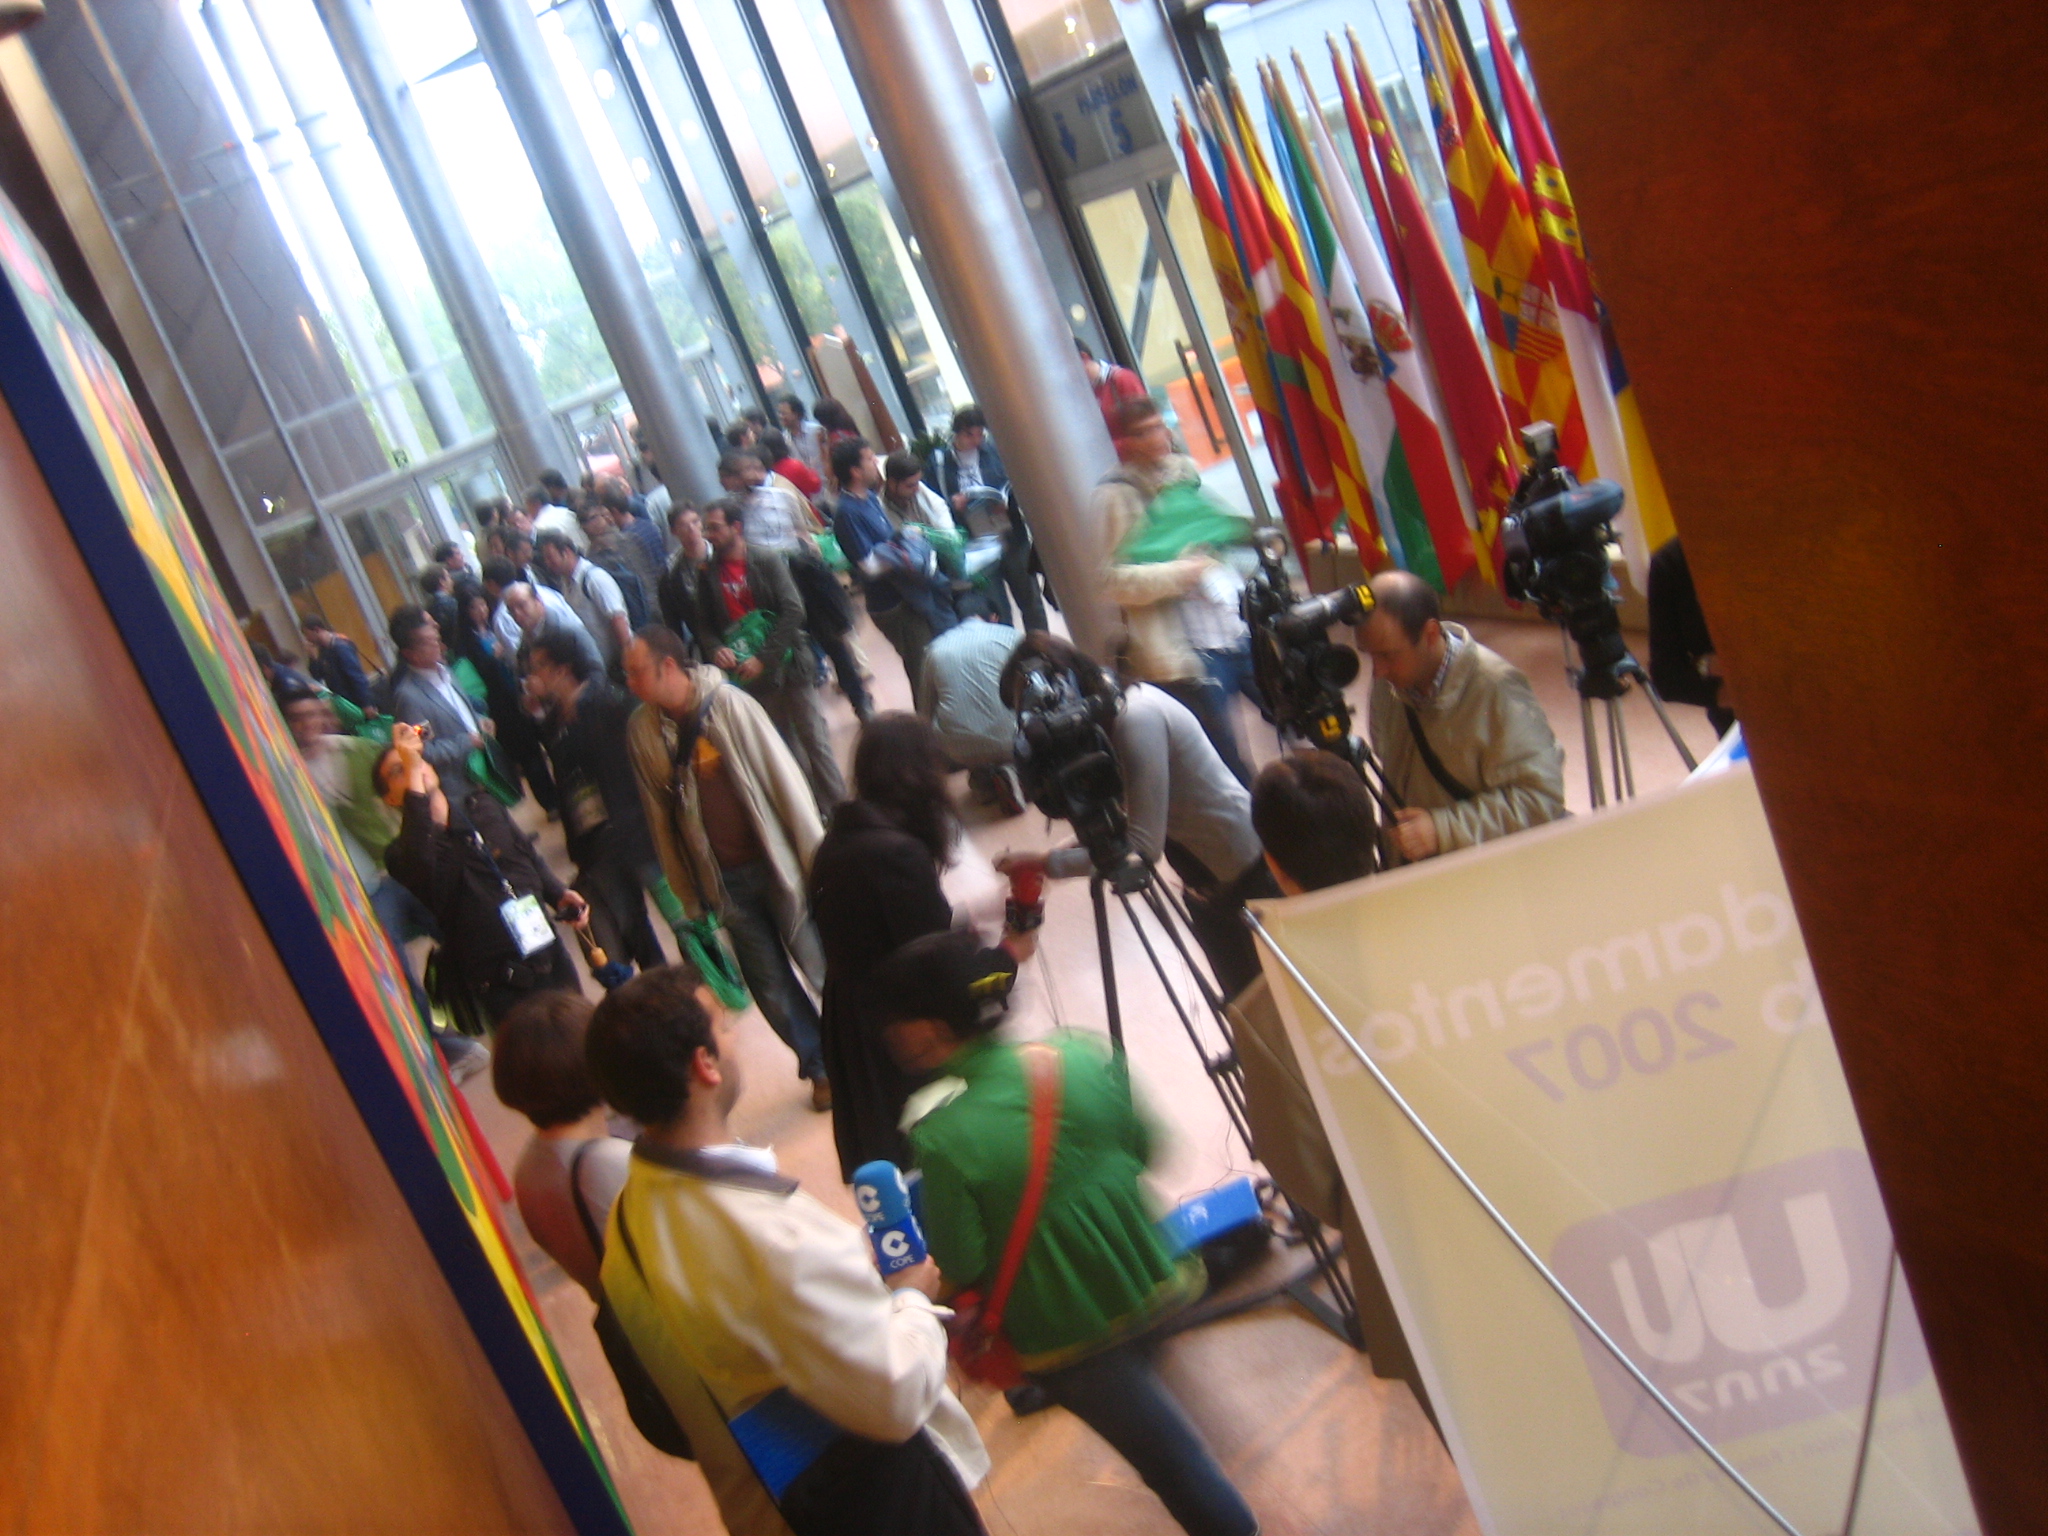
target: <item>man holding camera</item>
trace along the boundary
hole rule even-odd
[[[1055,692],[1098,700],[1110,714],[1106,730],[1121,776],[1130,845],[1147,864],[1163,858],[1181,878],[1190,928],[1204,951],[1223,997],[1235,995],[1259,973],[1258,958],[1239,914],[1247,900],[1280,894],[1263,862],[1247,790],[1231,773],[1191,712],[1176,697],[1143,682],[1122,691],[1094,660],[1063,640],[1041,632],[1026,637],[1004,668],[999,681],[1000,698],[1014,711],[1025,698],[1029,674],[1042,675]],[[1092,862],[1088,849],[1073,846],[1037,856],[1004,856],[996,866],[1007,873],[1039,862],[1052,879],[1089,874]]]
[[[1436,594],[1424,581],[1406,572],[1388,571],[1372,579],[1375,608],[1357,628],[1358,647],[1374,662],[1369,715],[1372,742],[1402,808],[1387,832],[1400,861],[1413,862],[1529,828],[1565,816],[1561,750],[1526,675],[1454,623],[1442,622]]]

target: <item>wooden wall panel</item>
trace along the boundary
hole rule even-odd
[[[0,971],[12,978],[0,1024],[0,1212],[6,1212],[8,1325],[0,1329],[0,1532],[568,1532],[570,1523],[260,925],[14,425],[0,408],[0,517],[10,536],[0,568],[0,804],[8,808],[0,852]]]
[[[1886,0],[1518,0],[1523,32],[1713,628],[1737,691],[1761,786],[1986,1529],[2039,1532],[2048,1509],[2048,1231],[2041,1132],[2048,1110],[2045,769],[2048,764],[2048,643],[2041,528],[2048,355],[2041,318],[2048,211],[2048,8],[2033,0],[1947,5]]]

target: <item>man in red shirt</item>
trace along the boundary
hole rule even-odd
[[[1116,427],[1115,415],[1118,405],[1125,400],[1147,396],[1148,392],[1139,376],[1131,369],[1097,359],[1088,346],[1076,337],[1075,344],[1105,422],[1114,438]]]
[[[784,434],[774,427],[758,432],[754,448],[771,472],[787,480],[808,500],[815,503],[824,481],[814,470],[794,455]]]
[[[749,548],[736,504],[721,497],[701,509],[702,531],[711,556],[698,575],[699,644],[702,652],[762,705],[806,776],[821,814],[828,814],[845,795],[845,787],[817,696],[811,652],[803,628],[805,607],[785,557],[772,550]],[[743,624],[758,609],[761,618]]]

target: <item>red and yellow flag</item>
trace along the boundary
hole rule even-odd
[[[1514,428],[1542,419],[1557,427],[1561,462],[1584,478],[1594,471],[1559,314],[1527,192],[1486,117],[1441,0],[1413,0],[1421,55],[1444,166],[1498,383]]]
[[[1353,144],[1362,168],[1376,166],[1385,201],[1375,200],[1390,265],[1424,349],[1470,502],[1482,573],[1495,585],[1499,585],[1499,525],[1519,476],[1519,457],[1508,417],[1469,320],[1462,292],[1448,265],[1400,144],[1376,88],[1362,47],[1354,32],[1350,37],[1352,71],[1337,70]]]
[[[1264,159],[1241,95],[1231,82],[1235,135],[1220,133],[1245,242],[1246,260],[1261,307],[1276,374],[1312,485],[1329,493],[1316,499],[1322,538],[1331,538],[1339,516],[1356,529],[1360,553],[1369,569],[1378,569],[1387,559],[1373,516],[1367,481],[1339,401],[1300,241],[1281,192]],[[1314,460],[1319,456],[1328,479],[1318,482]],[[1222,111],[1212,93],[1209,104],[1221,123]],[[1262,246],[1253,253],[1253,230]]]
[[[1276,474],[1276,494],[1289,535],[1303,548],[1302,537],[1316,526],[1303,472],[1269,365],[1268,344],[1230,226],[1230,219],[1192,127],[1176,102],[1177,128],[1190,190],[1202,231],[1204,245],[1223,301],[1237,354]]]

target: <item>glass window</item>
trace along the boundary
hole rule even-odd
[[[1033,83],[1095,57],[1097,53],[1124,40],[1110,0],[1002,0],[1001,8],[1029,81]]]
[[[454,0],[374,0],[385,33],[405,63],[412,94],[460,212],[479,247],[504,302],[508,319],[536,366],[544,394],[551,401],[572,397],[615,377],[611,360],[556,232],[520,140],[488,68],[476,56],[427,79],[411,73],[417,62],[437,70],[451,61],[414,40],[402,49],[400,39],[417,27],[429,29],[441,44],[470,38],[466,21],[458,26],[445,12],[461,13]],[[453,57],[461,61],[473,39]]]
[[[290,527],[265,534],[263,541],[273,566],[299,617],[319,617],[354,641],[366,659],[384,654],[385,627],[366,614],[343,570],[327,533],[311,516],[302,514],[301,519]]]

